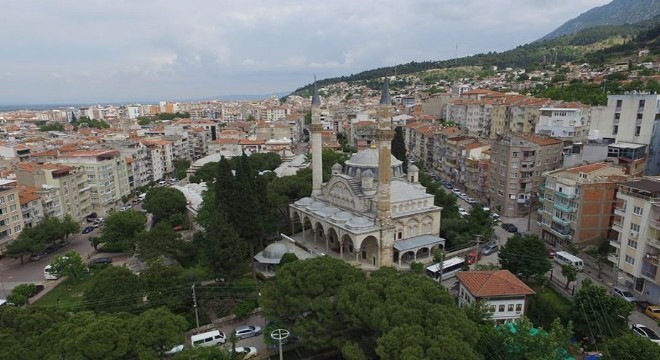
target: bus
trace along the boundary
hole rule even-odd
[[[567,252],[563,251],[557,251],[554,256],[555,261],[561,265],[572,265],[577,271],[582,271],[584,267],[584,264],[582,259]]]
[[[443,281],[455,276],[457,272],[462,271],[465,265],[465,259],[460,257],[454,257],[446,260],[442,263],[442,269],[439,263],[432,265],[426,268],[426,274],[438,281],[441,275]]]

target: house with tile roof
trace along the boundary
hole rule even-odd
[[[490,308],[491,314],[491,319],[498,323],[514,322],[527,314],[528,296],[535,294],[533,290],[508,270],[492,270],[490,271],[476,271],[458,272],[457,275],[459,285],[458,300],[459,307],[465,307],[477,301],[483,301]]]

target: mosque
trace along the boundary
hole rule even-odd
[[[391,102],[388,83],[384,82],[377,112],[377,129],[375,145],[353,154],[343,167],[339,164],[332,165],[332,176],[326,183],[322,183],[322,126],[320,118],[321,103],[316,83],[314,83],[312,102],[311,143],[313,179],[311,196],[303,198],[290,205],[289,211],[293,224],[302,224],[303,232],[294,236],[306,247],[315,246],[318,253],[340,257],[346,261],[359,263],[362,267],[375,268],[386,266],[401,266],[411,262],[429,260],[435,250],[444,247],[445,241],[439,235],[442,208],[434,205],[434,199],[419,182],[419,169],[414,165],[409,166],[407,174],[403,172],[402,163],[391,154],[391,143],[393,136],[391,116]]]

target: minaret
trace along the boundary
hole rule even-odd
[[[392,266],[393,262],[395,231],[391,215],[391,193],[390,186],[392,177],[391,158],[391,142],[393,138],[393,132],[390,112],[391,102],[387,77],[382,88],[382,92],[379,106],[377,112],[378,120],[378,126],[376,134],[376,138],[378,150],[378,159],[379,163],[378,174],[377,215],[377,220],[380,227],[380,237],[379,266]]]
[[[322,191],[321,187],[322,183],[322,125],[320,119],[320,107],[321,103],[315,78],[314,80],[311,107],[311,123],[309,127],[311,134],[312,162],[313,179],[312,186],[312,196],[316,197],[321,195]]]
[[[393,130],[391,124],[391,116],[390,112],[391,102],[387,78],[383,84],[381,97],[377,113],[378,119],[378,126],[376,136],[378,151],[379,168],[378,173],[378,200],[377,207],[379,220],[382,225],[391,224],[390,197],[390,184],[392,176],[391,161],[391,142],[393,138]]]

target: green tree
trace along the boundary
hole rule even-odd
[[[107,217],[104,223],[99,241],[99,242],[104,243],[120,244],[125,250],[131,249],[135,242],[137,234],[145,230],[146,217],[143,213],[131,210],[120,212],[116,212]]]
[[[168,220],[172,215],[185,213],[187,202],[184,194],[180,191],[171,187],[156,187],[149,190],[146,195],[143,206],[143,208],[154,216],[154,223],[163,220]]]
[[[217,162],[210,162],[205,164],[201,167],[195,171],[195,172],[190,178],[190,182],[195,183],[207,182],[208,183],[214,182],[217,176],[219,163]]]
[[[22,232],[19,235],[17,239],[9,243],[6,248],[7,255],[12,258],[16,258],[20,259],[21,264],[24,264],[24,257],[38,252],[43,250],[44,245],[36,236],[34,228],[24,228]]]
[[[631,334],[625,334],[616,338],[610,339],[604,342],[601,348],[603,356],[603,360],[637,360],[639,359],[660,360],[660,352],[658,352],[658,345],[644,338],[635,336]]]
[[[133,340],[129,331],[131,321],[131,317],[122,317],[105,314],[98,315],[88,312],[83,312],[69,318],[65,321],[50,329],[47,336],[43,336],[43,339],[52,338],[52,344],[49,348],[49,358],[66,359],[122,359],[129,358],[133,350]]]
[[[144,285],[148,306],[153,307],[158,307],[163,306],[177,313],[185,313],[190,307],[192,300],[190,297],[190,287],[189,282],[184,279],[184,270],[179,266],[175,265],[165,266],[158,258],[147,262],[147,266],[140,274],[140,278]]]
[[[203,235],[197,239],[200,259],[201,263],[211,269],[216,278],[225,279],[232,279],[239,275],[244,273],[249,251],[247,243],[241,239],[239,235],[231,226],[223,213],[216,210],[211,219],[209,226],[205,231]]]
[[[85,274],[86,265],[82,260],[80,254],[74,251],[70,251],[62,256],[56,256],[54,260],[51,263],[51,268],[50,272],[58,276],[67,276],[72,279],[74,284]]]
[[[295,262],[299,260],[297,256],[293,253],[285,253],[280,260],[279,264],[277,264],[281,267],[289,263]]]
[[[403,162],[403,171],[407,173],[407,152],[406,147],[403,130],[402,126],[397,126],[394,132],[394,136],[391,142],[391,152],[394,157],[399,160]]]
[[[54,131],[61,131],[59,132],[65,131],[65,129],[64,124],[55,122],[49,122],[39,127],[39,131],[43,132]]]
[[[17,306],[22,306],[28,303],[28,299],[35,294],[37,290],[37,286],[31,283],[29,284],[20,284],[16,286],[12,289],[10,294],[7,296],[7,300]]]
[[[134,345],[137,349],[138,354],[143,354],[148,355],[139,357],[144,358],[156,352],[159,356],[154,358],[162,358],[163,352],[167,351],[177,344],[184,343],[183,333],[187,328],[187,322],[182,316],[176,315],[166,308],[160,307],[161,308],[151,309],[142,313],[137,317],[133,319],[130,331],[135,342]]]
[[[585,279],[582,283],[580,290],[575,295],[571,312],[571,317],[574,321],[576,333],[582,337],[589,337],[596,340],[610,337],[615,338],[627,332],[627,319],[634,307],[633,305],[620,298],[614,297],[608,294],[607,289],[601,287],[593,284],[589,279]]]
[[[468,318],[473,322],[480,325],[493,325],[492,317],[493,313],[488,302],[482,300],[478,300],[471,303],[467,306],[463,307],[463,310],[466,314]]]
[[[215,185],[215,208],[220,209],[228,218],[231,224],[229,216],[233,203],[236,198],[236,180],[232,172],[231,165],[225,157],[222,157],[218,164]]]
[[[527,280],[534,278],[537,281],[543,281],[545,274],[553,267],[548,259],[547,254],[547,249],[544,243],[537,235],[531,234],[520,235],[516,234],[501,248],[498,254],[499,260],[502,268],[510,271],[514,274],[516,274]]]
[[[568,289],[570,283],[576,280],[577,278],[577,270],[572,265],[568,264],[564,264],[561,268],[562,275],[566,278],[566,284],[565,288]]]
[[[97,312],[128,312],[136,310],[142,303],[143,290],[141,281],[134,273],[127,268],[115,266],[110,266],[103,269],[93,277],[91,285],[85,291],[83,295],[83,305],[88,309]]]
[[[178,258],[185,247],[185,243],[181,238],[180,234],[174,230],[170,224],[166,222],[159,222],[147,232],[141,232],[137,234],[136,239],[137,248],[136,255],[142,260],[150,260],[164,255],[173,258]]]
[[[363,283],[365,276],[361,271],[340,260],[329,257],[320,257],[301,261],[296,261],[280,268],[274,281],[267,283],[262,292],[261,303],[267,318],[279,321],[283,326],[304,339],[306,348],[315,349],[322,349],[331,346],[339,346],[344,339],[341,333],[346,329],[340,318],[341,313],[337,306],[336,297],[341,287],[357,282]]]
[[[187,170],[189,169],[190,165],[191,164],[189,160],[177,159],[176,159],[172,161],[172,162],[175,169],[174,174],[175,174],[175,178],[178,180],[184,179],[187,175]]]
[[[68,239],[69,235],[77,233],[81,231],[81,227],[80,225],[71,215],[67,214],[62,220],[62,223],[63,231],[65,239]]]

